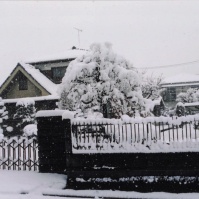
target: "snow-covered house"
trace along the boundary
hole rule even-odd
[[[189,88],[199,88],[199,75],[187,74],[177,74],[177,75],[169,77],[164,79],[163,83],[161,83],[161,87],[165,89],[165,90],[163,93],[163,99],[166,104],[166,105],[171,106],[171,107],[176,105],[177,104],[176,99],[177,95],[182,92],[186,92]]]
[[[35,106],[37,110],[47,110],[56,108],[56,103],[59,99],[57,92],[57,88],[63,77],[65,73],[66,69],[70,62],[79,56],[83,55],[87,51],[77,49],[73,46],[72,50],[69,50],[64,53],[47,57],[45,58],[40,58],[36,60],[23,63],[18,63],[11,73],[3,83],[0,87],[0,97],[2,97],[8,109],[10,109],[12,113],[9,114],[14,114],[14,108],[18,100],[22,98],[32,98],[35,102]]]
[[[12,99],[28,97],[39,97],[43,96],[56,95],[56,91],[57,85],[54,83],[48,78],[33,66],[28,64],[22,63],[18,63],[10,75],[2,85],[1,84],[0,90],[0,94],[3,99]]]
[[[61,81],[64,75],[65,75],[66,69],[71,61],[87,52],[87,50],[83,49],[77,49],[76,47],[72,47],[72,49],[67,51],[63,53],[53,54],[55,55],[48,55],[50,56],[43,58],[45,57],[38,58],[31,61],[25,62],[33,66],[37,69],[39,69],[40,72],[50,79],[53,83],[57,84],[61,83]]]

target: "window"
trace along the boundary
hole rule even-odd
[[[28,81],[26,77],[20,72],[18,76],[19,86],[19,90],[28,90]]]
[[[66,67],[55,67],[57,68],[52,68],[53,81],[54,79],[56,82],[60,82],[64,76],[66,71]]]
[[[175,87],[171,87],[169,88],[170,92],[170,101],[175,101],[176,99],[176,88]]]
[[[199,89],[199,85],[192,85],[191,88],[198,89]]]
[[[176,88],[174,87],[168,87],[166,90],[164,98],[165,101],[170,102],[177,100],[176,99]]]

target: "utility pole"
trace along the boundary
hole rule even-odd
[[[84,31],[78,28],[73,27],[75,28],[73,29],[76,29],[78,32],[78,42],[80,48],[80,32]]]

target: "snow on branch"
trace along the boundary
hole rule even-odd
[[[70,63],[58,91],[61,98],[60,103],[60,108],[72,111],[81,110],[84,115],[86,115],[91,112],[101,112],[105,117],[112,118],[120,118],[124,114],[131,116],[139,115],[142,111],[146,111],[141,89],[142,79],[140,75],[129,61],[118,55],[112,50],[112,45],[108,43],[102,44],[95,43],[90,46],[90,51]],[[98,110],[95,108],[98,107]]]

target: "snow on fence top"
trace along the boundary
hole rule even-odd
[[[39,111],[36,113],[36,117],[47,117],[58,116],[62,116],[62,114],[66,111],[64,110],[48,110],[44,111]]]
[[[199,119],[199,114],[195,115],[191,115],[179,117],[166,117],[162,116],[158,117],[150,117],[144,118],[140,117],[130,118],[129,116],[125,115],[122,116],[121,119],[117,119],[97,118],[74,118],[75,116],[75,112],[64,110],[49,110],[45,111],[38,111],[36,115],[36,117],[45,117],[58,116],[62,116],[62,119],[71,119],[71,122],[74,124],[115,124],[134,123],[138,123],[142,124],[151,123],[166,123],[172,125],[179,125],[183,122],[191,122],[198,121]]]
[[[154,123],[166,123],[172,125],[179,125],[183,122],[192,122],[198,120],[199,120],[199,115],[188,115],[190,116],[176,117],[162,117],[164,116],[158,117],[150,117],[144,118],[140,117],[134,118],[123,117],[122,119],[110,119],[104,118],[96,119],[92,119],[76,118],[72,119],[72,123],[75,124],[116,124],[135,123],[141,124]]]

